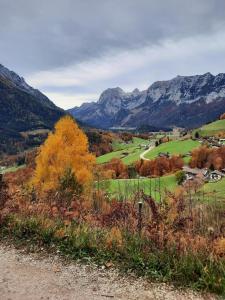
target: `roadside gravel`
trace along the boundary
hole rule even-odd
[[[28,254],[23,250],[18,250],[14,248],[0,244],[0,300],[46,300],[72,300],[122,299],[135,300],[133,299],[150,300],[209,300],[217,299],[211,295],[202,295],[189,291],[181,291],[167,285],[163,284],[150,283],[146,280],[142,278],[137,279],[133,276],[129,276],[123,277],[115,270],[111,268],[100,269],[94,265],[86,265],[75,263],[68,263],[54,255],[40,254]]]

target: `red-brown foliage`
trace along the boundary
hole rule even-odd
[[[128,142],[132,140],[133,136],[132,134],[127,132],[122,132],[124,133],[120,133],[119,136],[124,142]]]
[[[142,160],[138,161],[135,166],[136,167],[136,171],[142,176],[162,176],[169,173],[182,169],[183,165],[183,161],[181,157],[179,156],[172,156],[171,158],[163,157],[159,157],[153,160],[146,161]]]
[[[118,226],[122,223],[123,225],[126,221],[126,224],[134,222],[134,220],[132,221],[133,218],[136,218],[136,211],[132,204],[129,202],[125,202],[112,201],[112,203],[110,205],[110,210],[106,213],[105,214],[103,213],[101,217],[101,221],[104,227],[105,226]]]
[[[225,113],[224,113],[220,116],[220,120],[221,120],[225,119]]]
[[[218,148],[209,148],[205,146],[202,146],[192,151],[192,157],[190,163],[190,167],[195,168],[195,167],[200,168],[207,168],[220,170],[224,168],[225,168],[225,146]]]
[[[109,170],[113,171],[113,178],[128,178],[128,170],[126,165],[121,160],[117,158],[113,158],[110,162],[105,165],[104,168],[105,170]]]
[[[86,134],[88,138],[90,151],[93,153],[95,153],[96,156],[99,156],[113,151],[112,144],[113,140],[116,138],[114,134],[109,132],[100,131],[94,130],[90,130],[86,132]]]

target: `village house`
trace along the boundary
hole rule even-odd
[[[0,166],[0,173],[4,171],[6,168],[5,166]]]
[[[224,138],[220,138],[222,139],[219,139],[219,144],[221,145],[225,145],[225,139]]]
[[[221,180],[224,176],[225,178],[225,172],[221,172],[217,170],[211,171],[207,169],[189,168],[191,167],[185,166],[183,168],[184,173],[185,171],[186,180],[193,180],[196,178],[200,178],[206,181],[215,182]]]
[[[196,168],[191,168],[187,166],[184,166],[183,169],[184,173],[185,171],[186,180],[192,180],[198,177],[200,178],[204,178],[203,171],[203,170]]]
[[[181,137],[182,136],[183,136],[184,129],[183,128],[175,127],[173,129],[173,133],[172,133],[174,138],[176,139],[177,137],[177,139]]]
[[[222,179],[223,176],[224,178],[225,174],[217,170],[213,170],[215,171],[210,172],[208,176],[208,180],[211,181],[218,181]]]
[[[164,157],[169,158],[170,156],[169,152],[160,152],[158,155],[158,157]]]

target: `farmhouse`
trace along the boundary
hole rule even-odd
[[[6,167],[4,166],[0,166],[0,173],[6,169]]]
[[[200,169],[196,168],[191,168],[187,166],[184,166],[183,169],[184,173],[185,171],[186,180],[192,180],[197,177],[204,177],[204,174],[203,173],[205,170],[204,171]]]
[[[186,180],[192,180],[198,177],[211,182],[215,182],[221,180],[224,176],[225,178],[225,172],[221,172],[217,170],[211,171],[210,171],[207,169],[189,168],[191,167],[184,166],[183,168],[183,172],[184,170],[186,176]]]
[[[219,139],[219,144],[221,145],[225,145],[225,139],[224,138],[222,139],[223,138]]]
[[[169,158],[170,156],[169,152],[160,152],[158,155],[158,157],[164,157]]]
[[[218,181],[222,179],[223,176],[224,178],[225,174],[217,170],[213,170],[215,171],[210,172],[207,177],[208,177],[208,180],[211,181]]]
[[[183,128],[175,127],[173,129],[173,137],[176,138],[180,138],[181,137],[184,130]]]

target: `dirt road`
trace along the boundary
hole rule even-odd
[[[130,277],[122,278],[115,270],[109,269],[104,269],[100,270],[95,266],[87,266],[75,264],[67,264],[61,260],[56,256],[45,256],[38,254],[30,254],[4,246],[0,244],[0,300],[37,300],[35,299],[74,300],[119,299],[164,300],[184,300],[194,299],[198,300],[207,299],[216,299],[211,296],[202,296],[189,292],[182,292],[161,284],[151,284],[143,279],[137,279]]]
[[[145,158],[145,156],[146,154],[153,149],[154,149],[155,146],[153,145],[151,146],[146,150],[144,152],[140,154],[140,159],[149,161],[151,159]]]

